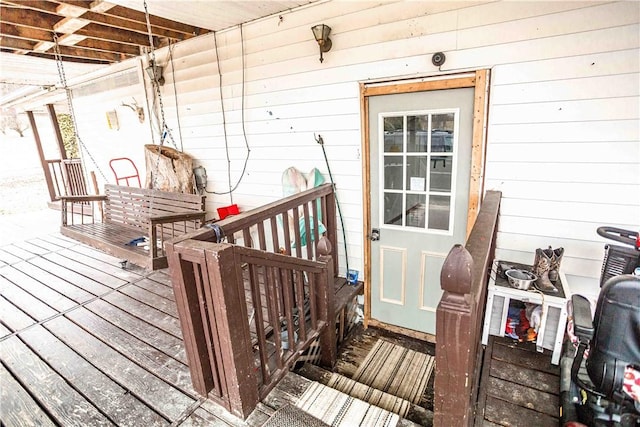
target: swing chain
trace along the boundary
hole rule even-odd
[[[156,73],[155,58],[155,50],[152,30],[150,22],[150,17],[146,0],[143,3],[145,11],[145,16],[148,34],[150,48],[149,57],[149,61],[154,65],[152,68],[153,82],[155,93],[159,103],[159,108],[161,117],[160,134],[160,146],[164,145],[165,138],[168,136],[170,141],[177,151],[178,149],[177,144],[176,144],[172,134],[166,122],[163,100],[161,94],[160,85]]]
[[[155,52],[152,29],[150,22],[150,15],[148,11],[148,6],[146,0],[144,0],[143,4],[145,12],[145,16],[150,48],[149,57],[149,61],[153,64],[152,68],[153,84],[156,98],[159,103],[160,116],[161,123],[159,127],[160,134],[160,138],[157,158],[154,171],[152,171],[152,188],[158,188],[158,174],[162,152],[162,148],[166,137],[168,136],[173,146],[178,150],[178,148],[174,140],[170,130],[166,123],[163,101],[159,83],[156,75],[155,56]],[[153,203],[153,198],[151,202]]]
[[[78,127],[73,106],[72,99],[73,94],[71,90],[68,86],[65,72],[61,53],[60,52],[58,36],[56,32],[53,32],[54,50],[54,54],[58,73],[61,85],[65,91],[68,109],[70,114],[74,132],[74,135],[82,150],[86,153],[105,182],[109,181],[108,180],[93,156],[80,137],[78,131]]]

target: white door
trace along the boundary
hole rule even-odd
[[[464,243],[466,234],[472,142],[474,88],[464,88],[375,96],[369,96],[370,184],[372,237],[371,246],[371,318],[377,321],[435,335],[435,311],[441,296],[440,273],[443,262],[451,247],[457,243]]]

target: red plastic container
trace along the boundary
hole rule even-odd
[[[219,217],[220,221],[221,220],[225,218],[230,215],[235,215],[239,214],[239,210],[237,204],[232,204],[232,205],[219,208],[217,210]]]

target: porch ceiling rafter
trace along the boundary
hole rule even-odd
[[[53,33],[58,34],[60,52],[64,60],[94,63],[111,63],[142,54],[149,44],[145,13],[99,0],[92,1],[78,0],[55,1],[49,0],[0,0],[0,50],[25,55],[49,58],[54,58]],[[151,30],[154,40],[154,45],[158,47],[209,32],[210,30],[150,15]]]

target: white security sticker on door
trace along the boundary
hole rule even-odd
[[[411,177],[410,180],[410,191],[425,191],[425,178],[421,177]]]

